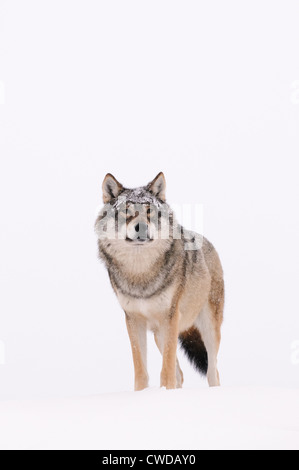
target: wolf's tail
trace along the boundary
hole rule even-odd
[[[179,335],[179,339],[182,347],[185,353],[192,364],[199,372],[205,375],[207,374],[208,366],[208,357],[206,348],[200,334],[199,330],[195,327],[190,328]]]

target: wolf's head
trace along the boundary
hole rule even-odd
[[[164,175],[161,171],[151,182],[144,186],[133,189],[126,188],[120,183],[116,179],[113,175],[107,174],[102,184],[104,205],[96,221],[95,228],[97,234],[100,242],[103,242],[107,246],[113,244],[114,248],[121,247],[129,250],[137,248],[147,249],[154,246],[166,249],[173,240],[174,233],[174,220],[172,211],[166,202],[165,196],[166,184]]]

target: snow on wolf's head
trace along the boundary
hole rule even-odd
[[[125,188],[122,184],[118,182],[114,176],[109,173],[105,176],[102,187],[103,191],[103,199],[104,205],[96,221],[95,228],[97,234],[100,242],[112,243],[115,247],[120,244],[128,249],[137,248],[147,249],[151,246],[163,245],[164,249],[173,241],[174,229],[177,225],[174,221],[173,213],[166,201],[165,195],[166,185],[164,174],[161,171],[151,182],[146,185],[132,189]]]

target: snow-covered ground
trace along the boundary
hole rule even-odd
[[[299,389],[263,388],[233,388],[225,387],[210,389],[185,389],[170,391],[155,388],[136,393],[127,392],[78,398],[50,399],[44,400],[4,401],[0,402],[0,449],[103,449],[107,450],[148,449],[179,449],[183,450],[208,449],[299,449]]]

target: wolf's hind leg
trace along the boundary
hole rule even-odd
[[[144,389],[148,387],[147,359],[147,339],[146,334],[147,330],[146,326],[146,322],[140,318],[132,317],[126,314],[126,323],[129,336],[131,344],[133,360],[134,364],[135,376],[135,391],[139,391]]]
[[[221,323],[218,322],[214,310],[213,305],[207,303],[199,315],[196,320],[196,325],[200,332],[203,341],[207,351],[208,357],[208,365],[207,376],[209,387],[220,386],[220,382],[219,373],[217,367],[217,357],[220,344],[221,336],[220,329]]]
[[[164,335],[163,331],[159,330],[154,332],[154,336],[156,344],[162,356],[163,356],[164,344]],[[183,373],[180,367],[178,359],[176,357],[176,388],[182,388],[183,383],[184,379],[183,377]]]

